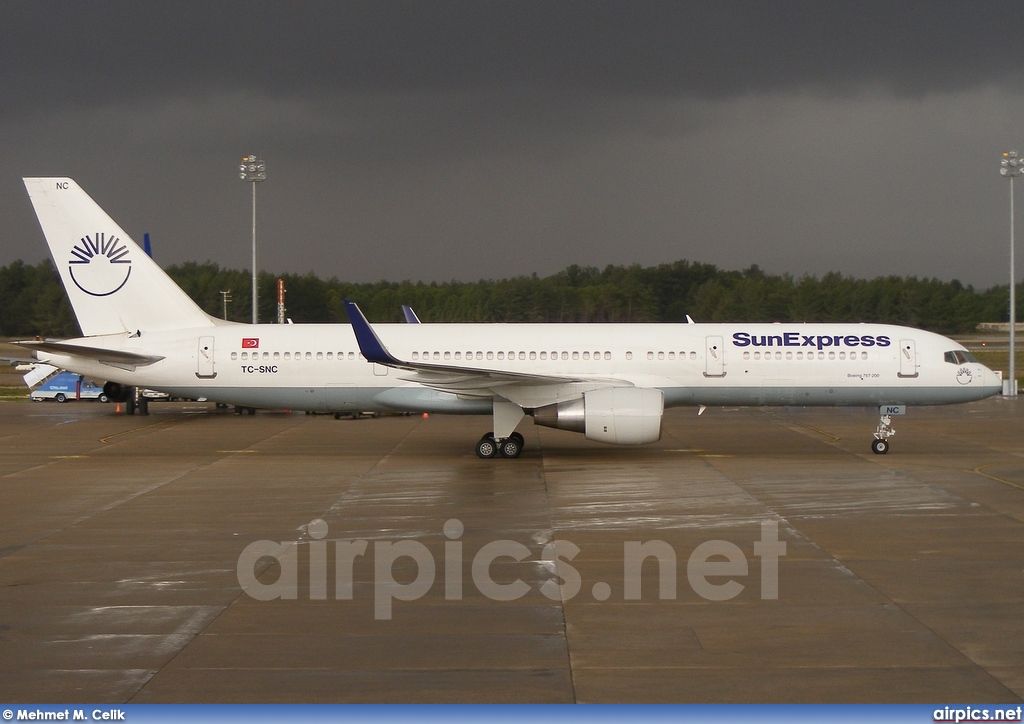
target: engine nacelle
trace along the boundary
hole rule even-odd
[[[589,440],[622,445],[636,445],[656,442],[660,439],[664,406],[664,397],[661,390],[631,387],[616,387],[585,392],[581,399],[549,405],[536,409],[533,414],[535,424],[554,428],[583,433]]]
[[[107,381],[103,387],[103,392],[109,401],[114,402],[127,402],[129,397],[133,392],[132,387],[128,386],[124,386],[118,383]]]

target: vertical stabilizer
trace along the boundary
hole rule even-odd
[[[213,326],[214,321],[193,302],[142,249],[70,178],[24,178],[24,182],[53,259],[84,335],[88,336]]]

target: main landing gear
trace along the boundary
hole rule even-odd
[[[888,438],[894,435],[896,431],[891,427],[891,415],[881,415],[879,423],[874,434],[874,439],[871,446],[872,450],[875,454],[886,454],[889,449],[889,445]]]
[[[476,453],[479,458],[488,459],[498,456],[508,458],[518,458],[522,452],[525,441],[523,436],[518,432],[514,432],[508,437],[498,441],[491,432],[487,432],[478,442],[476,446]]]
[[[518,458],[522,452],[524,447],[524,437],[514,430],[525,415],[524,409],[518,405],[506,399],[496,397],[493,401],[493,431],[485,434],[478,442],[476,446],[476,453],[479,458],[488,459],[498,456],[508,458]]]

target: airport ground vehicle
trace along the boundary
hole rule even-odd
[[[66,372],[55,375],[49,379],[31,392],[29,398],[34,401],[54,400],[60,403],[75,400],[98,400],[106,403],[108,399],[103,391],[103,387],[78,374]]]

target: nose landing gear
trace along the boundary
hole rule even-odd
[[[889,445],[888,438],[894,435],[896,431],[891,427],[891,415],[881,415],[879,423],[874,434],[874,439],[871,446],[872,450],[875,454],[886,454],[889,449]]]

